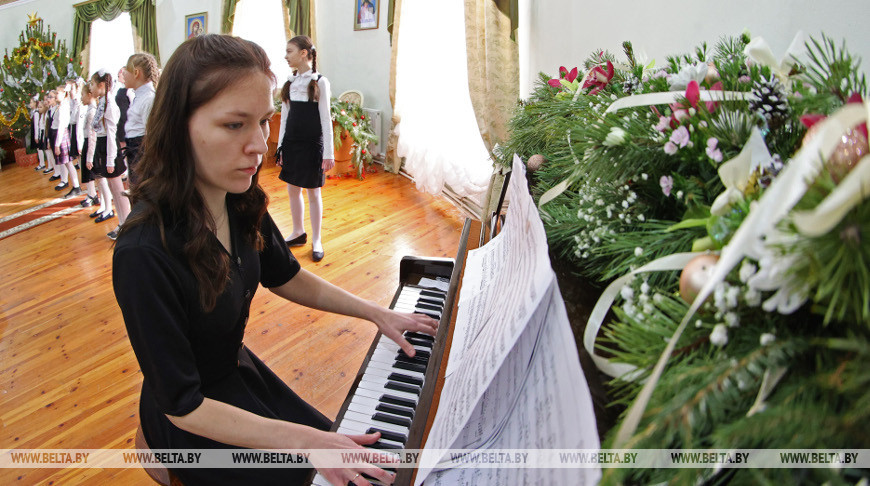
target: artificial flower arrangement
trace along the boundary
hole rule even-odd
[[[663,67],[637,58],[630,43],[624,43],[624,59],[607,52],[595,52],[580,69],[561,68],[557,79],[543,75],[529,101],[520,103],[511,124],[512,135],[502,151],[505,165],[515,153],[537,165],[534,190],[553,251],[584,278],[606,285],[584,331],[583,342],[601,371],[609,375],[613,405],[627,407],[603,443],[605,447],[648,449],[752,449],[869,448],[870,428],[870,193],[870,164],[868,160],[866,84],[857,60],[827,36],[793,43],[781,61],[775,58],[763,40],[745,35],[720,40],[712,50],[705,43],[690,54],[669,57]],[[788,484],[853,483],[868,473],[845,466],[827,469],[605,469],[605,483],[750,483],[784,481]]]
[[[334,133],[334,147],[339,148],[348,137],[352,143],[351,160],[358,179],[363,179],[367,167],[372,164],[373,157],[368,145],[378,143],[378,138],[373,131],[370,120],[365,115],[362,109],[358,104],[340,100],[333,98],[331,102],[331,115],[335,126]]]

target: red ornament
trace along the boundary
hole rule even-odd
[[[356,124],[358,123],[354,122],[353,121],[352,126],[356,127],[358,125]]]
[[[365,115],[361,115],[361,120],[365,120]]]
[[[366,150],[364,148],[361,152],[362,154],[366,154]]]

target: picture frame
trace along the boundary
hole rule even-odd
[[[354,31],[377,29],[379,22],[379,6],[380,0],[354,0]]]
[[[207,25],[208,16],[207,12],[203,12],[185,16],[185,39],[189,39],[195,37],[200,36],[208,32]]]

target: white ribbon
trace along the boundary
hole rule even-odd
[[[822,235],[828,232],[841,221],[846,214],[863,200],[870,196],[870,155],[862,158],[858,164],[820,204],[812,210],[795,212],[792,218],[798,230],[806,236],[815,237]]]
[[[749,42],[744,49],[744,54],[757,63],[763,65],[770,67],[774,74],[776,74],[784,84],[789,85],[790,81],[788,76],[791,68],[806,51],[806,36],[803,31],[798,31],[786,52],[780,60],[777,60],[767,42],[762,37],[756,37]]]
[[[676,270],[682,270],[691,259],[705,253],[699,252],[693,253],[677,253],[657,259],[615,280],[603,291],[589,317],[584,332],[583,343],[586,350],[600,371],[612,377],[618,377],[626,381],[635,381],[641,373],[636,366],[625,363],[614,362],[595,353],[595,341],[606,316],[616,297],[624,286],[630,282],[636,274],[650,272]]]
[[[801,198],[822,167],[821,156],[830,155],[840,140],[841,134],[867,119],[870,105],[847,104],[830,117],[821,122],[818,134],[804,145],[773,181],[724,248],[708,280],[701,289],[660,357],[647,381],[628,411],[617,433],[613,448],[623,447],[635,432],[648,403],[667,362],[679,338],[689,321],[718,284],[723,281],[733,267],[754,247],[763,243],[762,238],[778,224]]]

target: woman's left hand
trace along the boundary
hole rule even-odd
[[[335,160],[333,159],[328,159],[324,158],[322,164],[322,168],[323,172],[331,170],[335,165]]]
[[[438,328],[440,322],[426,315],[402,313],[387,309],[383,317],[375,322],[381,332],[390,339],[399,345],[408,356],[413,357],[415,353],[415,348],[402,336],[405,331],[417,332],[429,335],[434,336]]]

